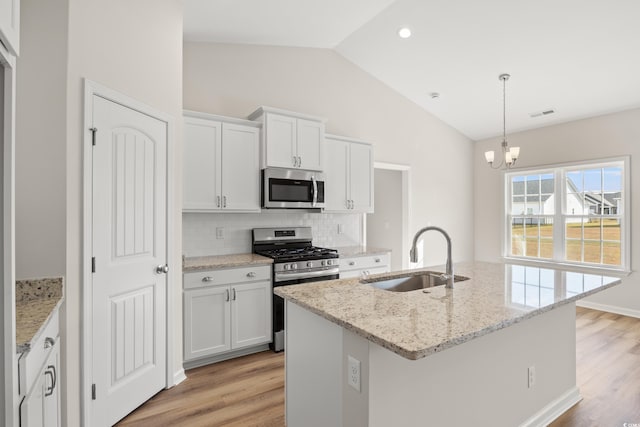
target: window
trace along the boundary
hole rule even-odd
[[[628,271],[629,248],[628,226],[624,208],[629,205],[628,162],[627,158],[621,160],[571,165],[506,174],[506,222],[507,227],[506,256]]]

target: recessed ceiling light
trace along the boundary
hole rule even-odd
[[[398,30],[398,34],[400,38],[406,39],[410,37],[411,36],[411,32],[410,28],[406,27],[403,27]]]

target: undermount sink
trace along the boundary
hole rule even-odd
[[[369,284],[374,287],[384,290],[396,292],[406,292],[421,289],[425,289],[437,286],[445,285],[447,281],[447,276],[440,272],[428,271],[417,274],[413,274],[390,279],[362,279],[361,283]],[[464,281],[469,279],[469,277],[454,275],[454,282]]]

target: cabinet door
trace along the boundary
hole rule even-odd
[[[260,211],[260,180],[259,157],[259,128],[223,123],[222,128],[222,192],[224,209],[252,211]]]
[[[373,212],[373,162],[372,147],[366,144],[350,143],[349,168],[350,174],[349,178],[350,186],[350,190],[348,198],[352,200],[352,210],[369,213]]]
[[[328,138],[325,141],[324,154],[326,159],[325,163],[325,211],[344,212],[348,211],[347,195],[348,181],[347,176],[348,160],[348,143],[345,141]]]
[[[19,10],[20,0],[0,0],[0,38],[10,52],[17,56],[19,53],[19,35],[20,19]]]
[[[38,378],[31,390],[23,400],[20,405],[20,427],[44,427],[44,387],[45,377],[43,372]]]
[[[183,186],[183,210],[214,210],[221,209],[221,180],[220,176],[222,127],[220,122],[193,118],[185,118],[184,125]]]
[[[43,394],[44,398],[43,407],[43,418],[45,427],[58,427],[61,425],[60,408],[60,379],[61,379],[59,367],[59,343],[55,345],[45,365],[43,376],[43,383],[44,389]],[[56,339],[56,344],[60,340]]]
[[[324,126],[324,123],[301,119],[297,119],[297,154],[299,158],[298,167],[302,169],[322,171],[323,167]]]
[[[278,115],[278,114],[267,113],[266,117],[265,128],[266,162],[266,167],[282,167],[289,168],[294,167],[297,163],[294,157],[296,156],[296,119],[291,117]]]
[[[226,286],[190,290],[184,291],[184,326],[185,360],[190,360],[223,352],[231,349],[230,332],[230,289]]]
[[[272,318],[271,314],[272,302],[272,290],[270,281],[256,282],[231,286],[232,296],[232,347],[235,349],[270,342],[272,333]]]

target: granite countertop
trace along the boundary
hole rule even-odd
[[[273,259],[250,253],[246,254],[239,254],[212,256],[186,257],[183,261],[183,272],[192,272],[196,271],[220,269],[224,268],[263,264],[268,265],[273,263]]]
[[[51,316],[59,307],[63,299],[63,278],[45,278],[43,279],[33,279],[16,281],[16,347],[17,353],[22,353],[29,350],[32,342],[37,339],[39,335]]]
[[[379,254],[383,254],[391,252],[390,249],[365,246],[346,246],[344,247],[338,247],[333,249],[338,250],[339,256],[344,258],[353,257],[365,256]]]
[[[500,329],[621,283],[620,278],[511,264],[473,262],[455,264],[454,274],[470,277],[467,281],[456,282],[453,290],[440,286],[427,289],[428,293],[419,290],[407,292],[394,292],[378,289],[357,279],[345,279],[274,288],[274,293],[399,355],[412,360],[419,359]],[[393,278],[434,268],[371,275],[372,278]]]

